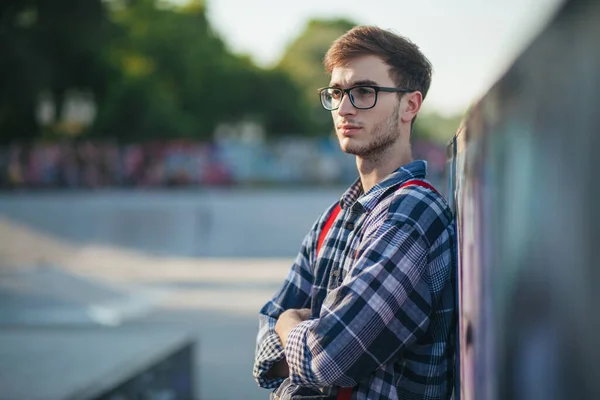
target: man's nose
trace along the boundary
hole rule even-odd
[[[338,111],[339,116],[350,115],[356,114],[356,108],[352,105],[349,94],[345,94],[342,99],[339,106]]]

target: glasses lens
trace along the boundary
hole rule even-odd
[[[343,93],[342,90],[334,88],[326,88],[321,91],[321,101],[324,108],[328,110],[333,110],[339,107]]]
[[[356,108],[361,109],[367,109],[373,107],[376,101],[376,90],[371,87],[360,86],[353,88],[350,92],[350,96],[353,104]]]

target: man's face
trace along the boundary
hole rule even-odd
[[[395,144],[400,138],[399,125],[401,121],[399,110],[401,104],[396,93],[384,92],[378,92],[376,106],[366,110],[357,109],[353,106],[346,92],[337,110],[332,111],[332,117],[341,148],[344,152],[362,157],[376,156],[389,147]],[[375,56],[364,56],[352,60],[344,66],[336,67],[332,70],[331,82],[329,86],[344,89],[359,85],[369,85],[385,87],[397,87],[389,75],[389,67],[379,58]]]

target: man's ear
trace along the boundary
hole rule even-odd
[[[422,103],[423,97],[420,91],[410,92],[404,95],[401,101],[401,121],[405,123],[410,123],[420,110]]]

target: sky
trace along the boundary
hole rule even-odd
[[[208,8],[208,16],[211,23],[234,52],[248,54],[261,66],[271,66],[277,63],[287,47],[302,31],[310,18],[333,18],[346,17],[360,24],[375,25],[402,35],[416,43],[433,64],[434,72],[431,88],[424,105],[425,109],[448,115],[461,112],[484,94],[501,76],[528,44],[550,19],[562,2],[558,0],[424,0],[415,1],[395,0],[346,1],[338,0],[206,0]],[[185,3],[187,0],[170,0],[177,3]]]

